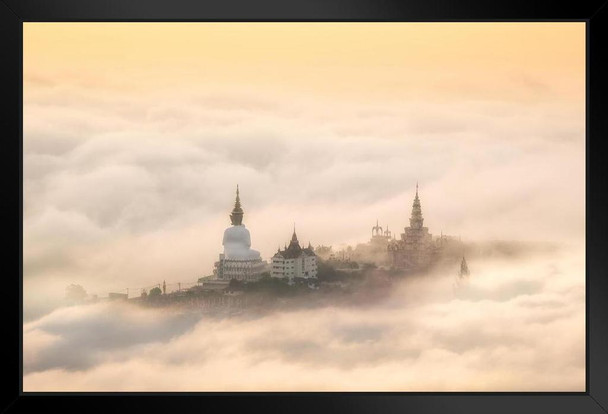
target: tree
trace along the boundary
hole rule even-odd
[[[161,289],[159,287],[155,287],[149,291],[149,296],[151,297],[160,296],[162,293]]]
[[[231,291],[240,291],[244,290],[244,287],[245,283],[236,279],[232,278],[234,279],[230,279],[228,286],[228,289]]]
[[[336,270],[328,261],[318,260],[317,263],[317,268],[318,270],[317,277],[319,281],[335,281],[344,279],[344,275]],[[330,262],[334,264],[334,261]]]
[[[65,298],[71,302],[81,302],[86,298],[87,294],[84,288],[81,285],[71,284],[65,288],[66,293]]]

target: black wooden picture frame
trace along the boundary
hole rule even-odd
[[[606,307],[608,300],[608,276],[604,259],[608,230],[606,194],[608,190],[606,152],[600,146],[608,136],[608,65],[606,61],[608,44],[604,39],[608,31],[608,0],[565,2],[543,0],[520,0],[489,2],[480,0],[458,1],[336,0],[332,1],[306,0],[295,1],[267,0],[258,1],[228,0],[213,2],[197,0],[106,0],[100,1],[64,0],[0,0],[0,60],[3,73],[0,90],[2,138],[2,208],[8,267],[4,271],[3,312],[5,340],[4,364],[1,372],[5,380],[0,408],[4,412],[140,412],[149,410],[163,412],[212,412],[264,410],[270,412],[335,412],[506,413],[608,413],[608,325]],[[586,21],[587,42],[586,213],[586,392],[424,392],[234,393],[23,393],[22,388],[22,165],[22,88],[23,22],[123,21],[376,21]]]

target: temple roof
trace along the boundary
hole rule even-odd
[[[306,256],[316,256],[310,242],[308,247],[302,248],[299,244],[295,230],[295,225],[294,230],[289,246],[286,246],[284,250],[279,249],[275,255],[279,255],[286,259],[290,259],[297,258],[303,255]]]
[[[291,242],[295,242],[298,243],[298,241],[295,229],[295,223],[294,226],[294,230],[292,235]]]

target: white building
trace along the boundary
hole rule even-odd
[[[284,250],[279,249],[272,258],[271,276],[279,278],[288,278],[292,284],[295,278],[312,279],[316,279],[317,275],[317,263],[316,256],[311,245],[306,248],[301,248],[298,241],[294,227],[294,231],[289,246],[286,246]]]
[[[225,230],[222,243],[224,247],[224,251],[219,256],[219,261],[215,263],[214,271],[213,272],[216,280],[228,281],[234,279],[248,281],[254,281],[258,280],[263,272],[267,270],[267,262],[262,260],[259,252],[250,248],[251,244],[251,239],[250,234],[246,227],[241,223],[244,215],[240,202],[238,184],[237,186],[236,199],[234,208],[230,216],[232,226]]]

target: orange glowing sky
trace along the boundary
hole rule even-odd
[[[362,100],[443,99],[469,97],[491,99],[534,99],[533,92],[521,90],[526,86],[542,88],[544,84],[552,85],[563,99],[582,100],[584,96],[585,23],[25,23],[24,28],[24,68],[27,93],[32,79],[49,78],[58,81],[114,90],[153,90],[161,94],[184,88],[217,88],[223,84],[267,94],[288,94],[296,92],[321,97]]]

